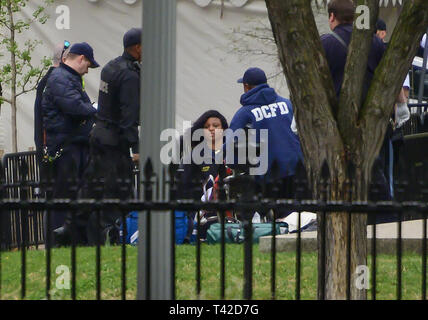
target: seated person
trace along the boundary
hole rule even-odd
[[[177,174],[178,186],[178,199],[191,199],[200,200],[204,193],[204,185],[206,189],[212,186],[212,182],[207,183],[210,177],[214,180],[219,174],[220,167],[224,163],[220,153],[223,143],[223,130],[228,129],[228,123],[224,116],[216,110],[209,110],[201,115],[194,123],[190,130],[190,137],[193,138],[199,137],[197,141],[191,141],[190,150],[184,150],[181,164]],[[210,224],[216,222],[216,219],[208,219],[209,217],[217,217],[217,212],[206,212],[203,218],[210,220],[209,223],[204,224],[200,235],[201,239],[205,239],[207,230]],[[195,220],[196,212],[188,213],[189,223]]]

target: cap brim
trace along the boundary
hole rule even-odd
[[[243,78],[241,78],[237,80],[237,83],[243,83]]]
[[[88,60],[92,63],[91,64],[90,68],[98,68],[100,66],[94,59],[90,59]]]

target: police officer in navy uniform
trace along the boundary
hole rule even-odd
[[[122,55],[112,60],[102,69],[99,94],[97,120],[90,137],[91,157],[90,164],[85,175],[85,188],[91,198],[114,198],[127,199],[132,196],[132,187],[134,163],[138,162],[139,157],[138,144],[138,133],[140,106],[140,80],[141,44],[142,30],[138,28],[131,28],[123,37],[124,51]],[[88,226],[88,239],[90,244],[96,244],[98,238],[103,244],[107,238],[112,242],[118,242],[118,233],[117,222],[121,215],[120,211],[115,210],[101,211],[99,229],[97,226],[95,214],[90,214]],[[94,179],[102,182],[93,184]],[[97,237],[97,232],[100,232],[100,238]]]
[[[89,150],[89,134],[92,128],[96,111],[84,89],[82,76],[87,73],[89,68],[96,68],[100,65],[95,61],[92,47],[85,42],[74,44],[70,49],[63,63],[58,67],[52,70],[46,84],[42,99],[42,106],[43,126],[46,131],[46,144],[49,161],[54,175],[53,198],[76,198],[78,187],[88,162]],[[71,212],[55,211],[52,214],[52,229],[56,228],[53,239],[55,244],[62,244],[64,233],[62,225],[64,217],[71,219]],[[81,237],[76,233],[76,239]]]

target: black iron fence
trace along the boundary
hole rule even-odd
[[[307,183],[303,165],[299,164],[293,183],[288,185],[274,183],[257,187],[253,177],[243,174],[226,177],[224,165],[219,168],[219,179],[216,183],[217,196],[213,201],[201,202],[201,182],[195,181],[192,199],[180,200],[180,182],[177,178],[177,166],[168,166],[162,182],[155,185],[155,179],[149,161],[144,169],[145,182],[142,186],[145,200],[133,199],[104,199],[103,195],[94,199],[53,199],[46,195],[52,191],[52,182],[40,180],[35,153],[23,153],[4,156],[0,187],[1,247],[3,251],[18,248],[21,254],[21,299],[27,298],[27,250],[33,246],[46,250],[46,298],[51,299],[51,265],[53,242],[53,234],[48,232],[52,215],[59,210],[71,211],[71,238],[69,244],[71,255],[71,298],[76,300],[76,248],[81,244],[76,234],[79,212],[91,212],[99,226],[102,211],[109,210],[120,211],[119,223],[124,227],[119,240],[113,243],[121,247],[121,299],[127,299],[127,245],[125,240],[127,235],[126,219],[130,211],[147,212],[149,217],[159,211],[170,211],[172,222],[175,218],[173,213],[178,211],[191,212],[214,212],[220,225],[220,299],[226,298],[226,244],[231,238],[228,234],[229,223],[233,220],[239,220],[242,228],[241,240],[244,247],[244,276],[243,299],[253,298],[253,240],[254,226],[252,218],[257,210],[271,226],[271,243],[270,298],[276,299],[278,286],[277,257],[277,218],[284,212],[298,212],[296,248],[295,299],[301,299],[302,255],[302,240],[301,211],[316,212],[319,218],[318,232],[323,236],[319,241],[318,253],[320,261],[318,271],[318,298],[324,299],[328,282],[326,263],[327,259],[326,220],[332,212],[346,212],[349,221],[346,242],[347,273],[346,278],[346,298],[351,299],[351,281],[353,272],[351,268],[351,216],[363,212],[372,217],[383,214],[392,222],[397,222],[396,256],[397,262],[397,300],[402,298],[402,254],[403,250],[402,221],[413,219],[422,219],[421,258],[421,299],[426,299],[427,224],[428,208],[428,162],[427,149],[419,147],[427,144],[428,136],[420,136],[406,139],[394,185],[395,201],[380,201],[380,187],[374,182],[370,189],[370,202],[326,201],[330,186],[329,171],[325,165],[321,184],[323,197],[314,201]],[[196,256],[196,293],[199,298],[202,289],[201,272],[201,254],[203,247],[201,214],[196,214],[195,242]],[[376,238],[377,228],[375,218],[372,223],[371,258],[372,263],[371,276],[372,299],[376,299],[376,273],[377,249]],[[101,251],[102,241],[96,241],[95,282],[97,300],[101,298]],[[153,200],[159,186],[169,189],[170,199],[162,201]],[[290,188],[286,193],[293,194],[293,198],[281,198],[281,188]],[[135,180],[117,181],[136,189]],[[96,181],[94,185],[100,186],[104,181]],[[150,241],[145,241],[143,245],[150,246]],[[1,276],[1,255],[0,251],[0,280]],[[174,222],[171,232],[175,233]],[[173,237],[171,247],[175,246]],[[98,232],[97,240],[102,236]],[[354,182],[348,181],[349,186]]]
[[[39,169],[35,154],[35,152],[27,152],[16,154],[8,154],[3,157],[4,175],[3,198],[8,199],[33,200],[41,198]],[[17,210],[12,210],[7,214],[1,214],[2,233],[1,244],[2,249],[9,249],[20,247],[25,243],[30,246],[37,246],[44,243],[43,224],[43,211],[29,209],[24,216]]]

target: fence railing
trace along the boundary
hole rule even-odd
[[[265,213],[265,220],[272,225],[271,242],[270,299],[276,299],[278,286],[277,257],[277,219],[282,211],[299,213],[296,241],[295,299],[301,299],[302,281],[302,247],[301,212],[316,212],[320,223],[318,230],[322,236],[318,253],[320,261],[318,272],[318,299],[324,299],[327,285],[325,260],[329,259],[326,253],[326,222],[330,213],[345,212],[349,218],[348,231],[352,229],[351,216],[363,212],[371,216],[384,213],[390,218],[389,222],[397,222],[396,257],[397,270],[396,279],[397,287],[396,298],[401,300],[403,287],[402,276],[402,257],[403,251],[402,222],[409,219],[418,219],[422,220],[420,298],[426,300],[427,223],[428,209],[428,158],[417,153],[422,150],[419,146],[415,158],[403,157],[401,173],[394,182],[396,201],[379,201],[379,187],[373,183],[370,189],[370,202],[327,201],[327,191],[330,186],[328,167],[324,171],[321,183],[323,198],[314,200],[308,186],[303,165],[298,166],[293,186],[286,186],[295,196],[290,199],[280,198],[279,193],[284,185],[273,183],[256,188],[255,181],[251,176],[241,175],[225,178],[224,167],[220,168],[217,200],[205,202],[200,200],[201,186],[200,181],[193,181],[192,199],[180,200],[180,181],[177,177],[177,167],[172,165],[167,169],[168,173],[160,185],[169,188],[170,199],[162,201],[153,201],[153,194],[156,190],[150,164],[144,168],[145,182],[142,186],[145,199],[106,199],[101,196],[96,199],[54,199],[44,196],[52,187],[52,181],[40,181],[38,168],[34,153],[24,153],[5,156],[3,173],[0,185],[1,249],[6,250],[16,247],[20,249],[21,259],[21,299],[27,298],[27,250],[32,246],[38,247],[43,244],[46,251],[46,280],[45,297],[50,300],[52,287],[52,234],[48,231],[51,218],[55,211],[65,210],[71,212],[71,223],[72,229],[70,242],[71,262],[71,299],[77,299],[77,270],[76,249],[80,244],[76,234],[78,212],[91,212],[99,226],[100,213],[106,210],[117,210],[121,212],[120,221],[123,226],[123,232],[117,244],[121,250],[121,280],[120,299],[127,299],[127,247],[125,239],[127,235],[126,218],[130,211],[148,212],[148,219],[159,211],[169,211],[174,222],[175,211],[198,212],[202,210],[216,213],[220,228],[220,299],[226,299],[226,281],[227,227],[232,217],[240,221],[243,232],[244,271],[243,299],[253,299],[253,252],[254,248],[252,235],[254,231],[252,219],[254,212]],[[196,297],[201,297],[202,288],[201,253],[205,245],[201,239],[202,217],[196,213],[196,285]],[[371,278],[372,299],[376,299],[377,286],[376,269],[377,253],[376,240],[377,226],[373,221],[370,257],[372,261]],[[97,300],[101,298],[101,272],[102,266],[100,241],[96,241],[95,282]],[[346,255],[347,259],[346,298],[351,299],[351,267],[350,232],[348,232]],[[117,183],[135,186],[135,181],[125,180]],[[103,181],[96,181],[92,183],[99,188]],[[149,240],[143,244],[150,247]],[[409,147],[415,141],[410,139]],[[420,141],[426,141],[426,137],[422,137]],[[175,245],[173,236],[171,246]],[[405,152],[407,156],[413,153]]]

